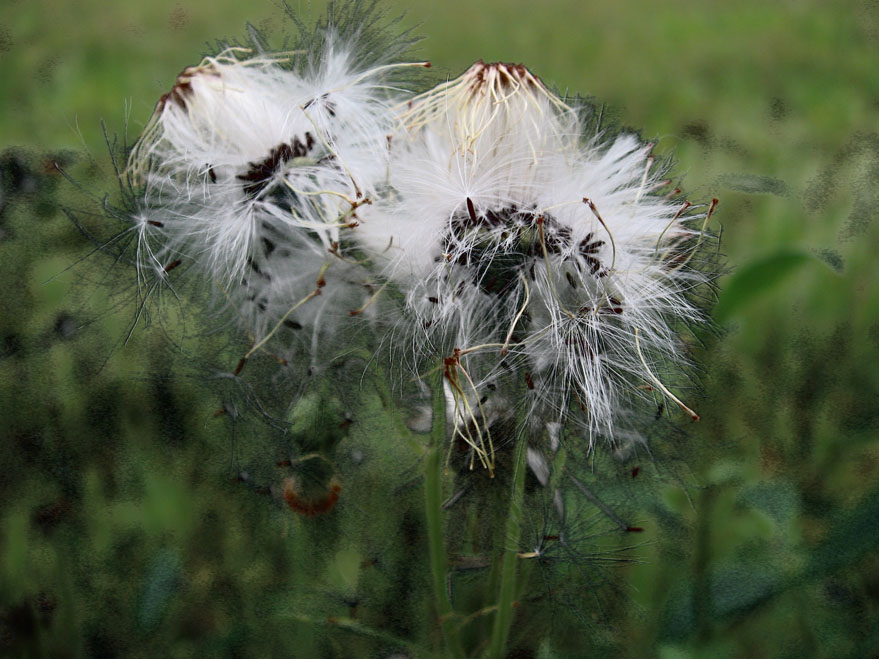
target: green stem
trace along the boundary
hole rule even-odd
[[[490,569],[486,585],[484,607],[494,607],[496,603],[496,598],[500,584],[500,575],[506,545],[504,524],[507,511],[503,509],[506,499],[493,495],[488,502],[492,534],[490,556]],[[486,637],[490,639],[490,632],[494,624],[494,615],[486,618],[484,628],[486,632]]]
[[[522,509],[526,469],[527,438],[523,436],[516,441],[512,484],[505,540],[513,545],[513,549],[507,549],[503,556],[500,579],[501,579],[497,613],[495,618],[489,655],[494,659],[502,659],[513,616],[513,608],[516,583],[517,553],[515,547],[518,543],[521,532]]]
[[[446,436],[446,415],[442,376],[440,371],[432,383],[433,396],[431,441],[425,459],[425,495],[428,538],[433,587],[436,607],[448,651],[455,657],[465,657],[458,634],[446,586],[447,570],[442,514],[442,473],[443,469],[442,450]]]
[[[403,647],[419,656],[423,656],[424,648],[416,644],[383,631],[369,627],[351,618],[338,618],[314,617],[287,611],[279,613],[280,618],[289,618],[305,624],[320,628],[344,630],[355,634],[377,639],[386,643]]]

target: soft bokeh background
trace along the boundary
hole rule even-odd
[[[645,455],[639,479],[653,480],[655,497],[641,500],[638,562],[618,568],[609,622],[552,633],[578,637],[583,656],[879,656],[879,173],[879,5],[872,1],[606,2],[447,1],[387,4],[426,37],[419,52],[453,76],[477,59],[524,62],[552,85],[605,100],[623,124],[640,128],[661,153],[673,153],[692,200],[721,199],[714,226],[734,273],[721,280],[721,333],[703,346],[705,396],[696,403],[703,422],[687,428],[686,479],[667,481]],[[390,565],[424,549],[401,528],[383,528],[379,511],[421,491],[381,488],[390,463],[363,462],[373,486],[340,503],[336,521],[320,521],[307,528],[256,486],[237,482],[239,459],[272,468],[282,455],[272,441],[231,432],[212,417],[217,402],[191,378],[179,376],[162,331],[139,332],[121,346],[133,309],[107,310],[111,297],[88,288],[109,271],[100,257],[66,269],[91,248],[58,208],[86,203],[50,165],[59,160],[90,191],[114,191],[101,124],[136,135],[179,70],[198,61],[210,40],[242,35],[246,19],[276,38],[284,24],[274,3],[200,2],[105,3],[97,1],[5,0],[0,11],[0,653],[73,656],[312,656],[385,656],[400,643],[327,623],[328,615],[357,620],[355,594],[371,590],[416,610],[425,592],[394,593],[395,576],[367,570],[382,560],[342,548],[330,556],[314,556],[308,537],[367,514]],[[376,456],[376,431],[361,408],[352,452]],[[394,622],[394,635],[421,644],[430,627]],[[292,3],[308,21],[322,6]]]

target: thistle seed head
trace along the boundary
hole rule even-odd
[[[688,363],[679,331],[704,317],[690,295],[712,276],[691,267],[690,259],[704,238],[704,222],[711,213],[656,193],[666,183],[665,170],[654,163],[650,145],[627,133],[608,140],[588,135],[578,111],[548,91],[542,82],[521,65],[475,63],[464,75],[414,99],[401,115],[404,137],[391,154],[392,194],[382,200],[357,235],[364,247],[405,294],[405,318],[414,344],[425,346],[425,361],[454,356],[456,367],[467,373],[472,394],[462,387],[459,395],[478,398],[485,383],[512,382],[509,386],[524,392],[533,413],[547,422],[580,424],[591,446],[600,437],[612,442],[638,400],[656,394],[671,398],[689,411],[660,380]]]

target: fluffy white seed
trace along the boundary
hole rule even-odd
[[[702,318],[687,294],[706,281],[706,276],[684,263],[701,237],[693,222],[705,214],[685,214],[680,203],[652,193],[663,181],[647,146],[628,134],[605,141],[601,135],[588,139],[577,112],[547,90],[543,83],[521,65],[477,63],[462,76],[423,95],[401,111],[401,139],[394,142],[391,164],[393,190],[357,232],[362,244],[384,268],[385,274],[405,292],[406,327],[428,361],[451,356],[475,392],[498,380],[515,380],[513,387],[525,391],[532,412],[547,422],[562,423],[579,417],[591,444],[599,436],[611,441],[636,401],[653,391],[676,399],[657,377],[686,363],[679,326]]]

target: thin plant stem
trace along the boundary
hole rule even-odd
[[[369,627],[354,619],[341,617],[327,618],[321,618],[284,610],[280,615],[281,618],[287,618],[319,628],[336,629],[367,637],[374,638],[381,641],[406,648],[412,652],[423,653],[424,649],[416,644],[383,631]]]
[[[505,552],[505,539],[504,532],[505,512],[503,508],[505,501],[498,497],[491,497],[490,508],[492,536],[491,557],[491,565],[486,586],[486,607],[491,606],[496,610],[495,596],[499,589],[501,569]],[[490,630],[493,629],[494,619],[492,618],[487,620],[485,625],[486,637],[490,638]]]
[[[504,655],[513,615],[516,583],[517,553],[515,547],[518,543],[521,533],[522,507],[523,502],[526,467],[527,439],[523,436],[517,438],[514,453],[513,478],[512,482],[506,528],[505,541],[513,545],[512,550],[508,547],[504,553],[501,567],[498,606],[493,628],[489,656],[493,659],[501,659]]]
[[[443,373],[439,370],[432,379],[432,419],[431,440],[425,458],[425,496],[428,539],[434,597],[438,617],[440,621],[447,650],[453,657],[461,658],[465,656],[454,620],[453,612],[446,584],[448,570],[443,530],[442,509],[443,498],[442,487],[443,464],[442,449],[446,436],[446,403],[443,388]]]

